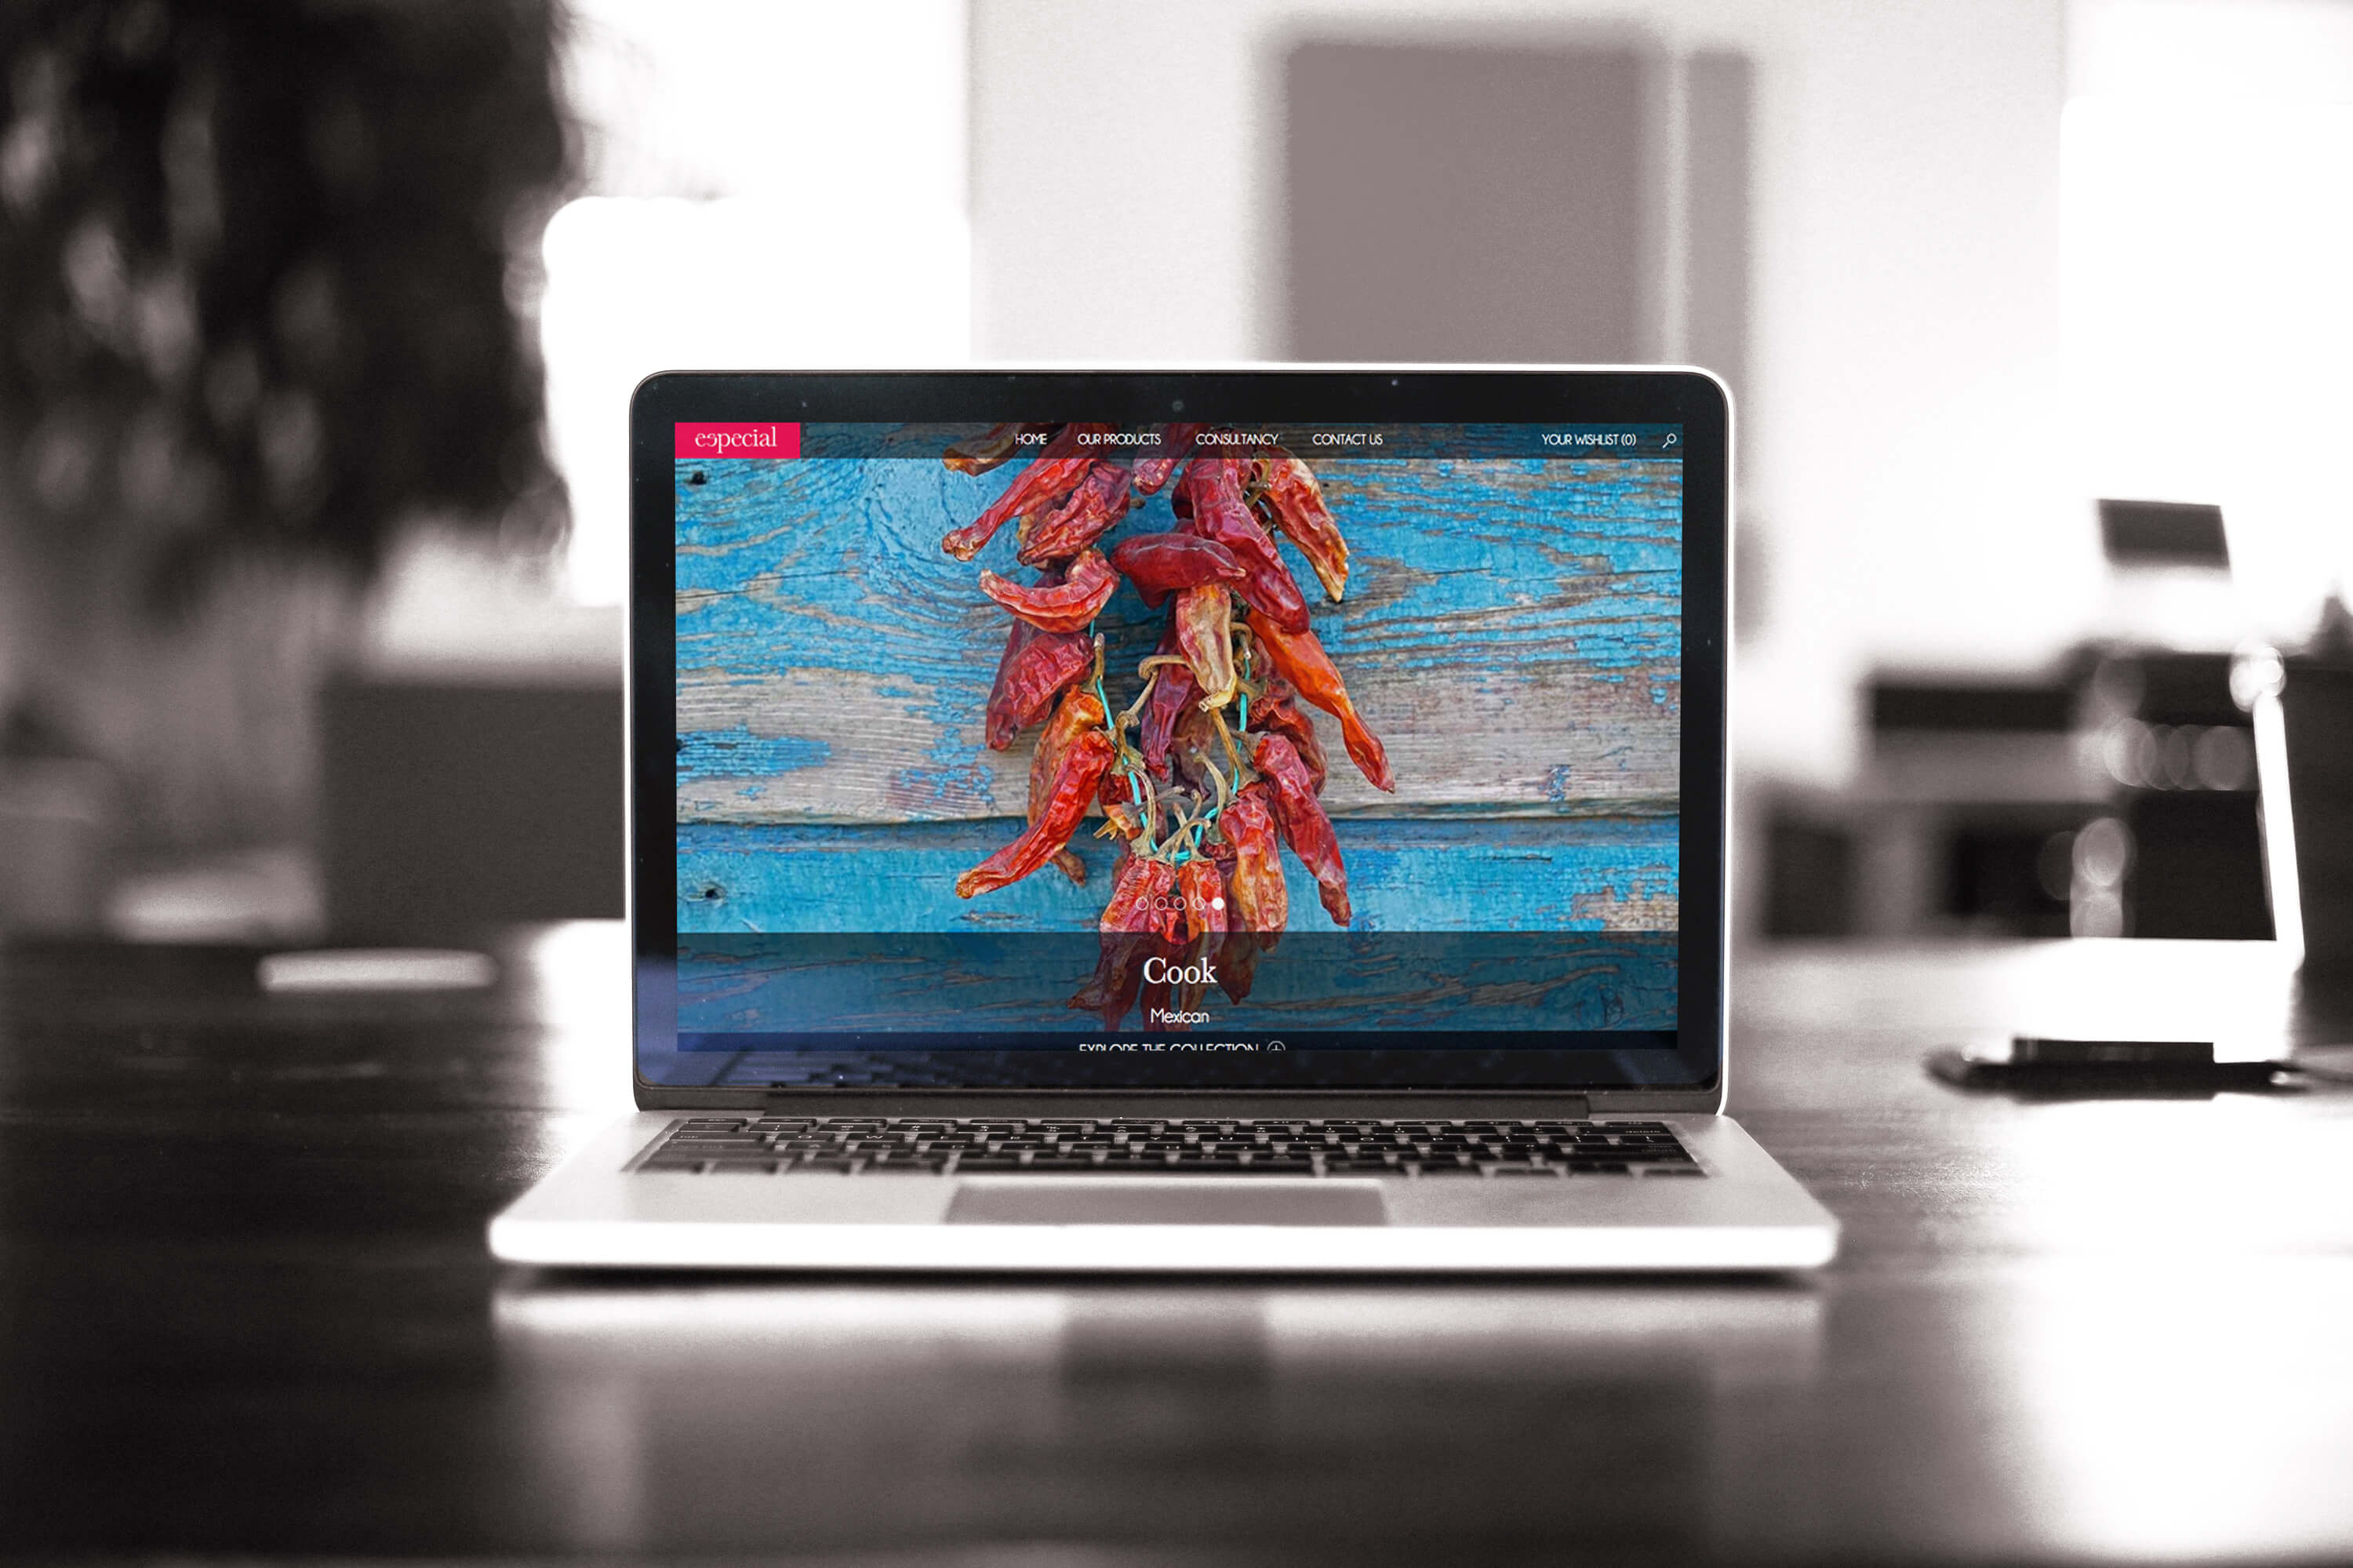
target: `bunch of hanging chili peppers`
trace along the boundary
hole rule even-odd
[[[1327,761],[1301,701],[1337,718],[1350,759],[1377,789],[1395,789],[1383,745],[1364,723],[1310,624],[1306,600],[1272,542],[1277,532],[1303,554],[1332,602],[1344,598],[1348,548],[1307,464],[1275,445],[1195,451],[1207,425],[1166,425],[1152,455],[1123,459],[1099,443],[1112,425],[1002,425],[945,451],[949,469],[975,475],[1000,466],[1028,445],[1037,457],[973,523],[946,535],[944,550],[969,562],[1008,521],[1017,524],[1017,560],[1037,575],[1025,585],[984,568],[978,586],[1014,617],[986,712],[987,744],[1002,750],[1043,718],[1029,776],[1028,829],[955,883],[960,898],[994,891],[1053,863],[1082,885],[1087,874],[1067,845],[1092,808],[1105,817],[1098,835],[1122,841],[1094,977],[1070,1002],[1116,1025],[1144,997],[1145,959],[1158,954],[1181,971],[1208,975],[1237,1002],[1248,995],[1260,953],[1273,949],[1289,911],[1279,844],[1287,844],[1313,876],[1324,910],[1342,927],[1352,920],[1345,869],[1321,798]],[[1159,648],[1138,665],[1139,694],[1116,712],[1105,685],[1103,641],[1092,624],[1123,580],[1133,583],[1148,609],[1170,606]],[[1105,554],[1097,546],[1127,514],[1173,482],[1174,529],[1130,536]],[[1207,992],[1205,980],[1171,988],[1172,1010],[1188,1012]]]

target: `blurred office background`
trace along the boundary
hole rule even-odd
[[[459,919],[617,914],[624,407],[638,376],[666,367],[1383,359],[1697,362],[1721,371],[1739,397],[1736,921],[1744,937],[2274,935],[2294,860],[2276,830],[2293,756],[2308,885],[2344,879],[2348,761],[2325,607],[2353,576],[2353,474],[2333,458],[2352,426],[2353,9],[2328,0],[1626,0],[1622,5],[900,0],[853,6],[709,0],[245,5],[129,0],[20,7],[0,27],[0,313],[12,367],[0,410],[0,925],[146,937],[428,934]]]

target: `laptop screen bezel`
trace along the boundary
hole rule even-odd
[[[676,965],[675,484],[672,425],[681,422],[975,422],[1080,417],[1142,425],[1168,419],[1174,408],[1241,423],[1674,423],[1683,427],[1683,622],[1677,1052],[1691,1077],[1676,1084],[1631,1085],[1620,1077],[1527,1089],[1502,1085],[1411,1092],[1493,1098],[1577,1095],[1600,1109],[1720,1110],[1725,1089],[1725,883],[1731,408],[1722,384],[1703,370],[1644,368],[1341,366],[1193,370],[1041,370],[659,373],[639,384],[630,404],[628,648],[629,939],[635,991],[650,966]],[[1335,1090],[1275,1086],[1186,1089],[1154,1086],[1130,1089],[878,1090],[875,1095],[1004,1095],[1037,1098],[1328,1097]],[[632,1009],[632,1074],[641,1108],[755,1103],[828,1090],[699,1088],[652,1082],[641,1073],[638,1045],[649,1012],[640,995]]]

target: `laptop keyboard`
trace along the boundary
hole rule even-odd
[[[1655,1121],[1492,1120],[888,1118],[716,1116],[682,1119],[635,1168],[662,1173],[756,1174],[807,1171],[846,1174],[1210,1173],[1224,1175],[1530,1178],[1700,1176],[1701,1169],[1664,1124]]]

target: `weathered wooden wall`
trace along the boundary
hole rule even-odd
[[[800,825],[681,824],[679,830],[680,931],[1091,930],[1107,895],[1114,851],[1106,842],[1089,836],[1074,843],[1091,875],[1086,888],[1075,887],[1059,872],[1041,873],[982,899],[955,901],[948,885],[1007,840],[1016,824],[994,821],[879,828]],[[1349,819],[1336,824],[1360,928],[1395,930],[1672,929],[1677,851],[1672,820],[1646,818],[1491,821]],[[1293,864],[1292,929],[1331,930],[1310,881]]]
[[[1654,929],[1674,926],[1680,685],[1680,465],[1669,461],[1508,460],[1327,461],[1316,466],[1353,548],[1347,602],[1325,606],[1303,562],[1291,562],[1315,609],[1315,627],[1394,763],[1397,794],[1376,793],[1346,765],[1335,726],[1319,720],[1335,764],[1327,805],[1341,823],[1360,924],[1392,928],[1507,929],[1553,921],[1590,928]],[[953,897],[953,874],[1013,834],[1024,801],[1029,736],[1001,755],[982,745],[981,718],[1007,622],[974,584],[979,566],[1012,570],[1010,529],[969,566],[944,555],[939,536],[976,514],[1012,475],[957,476],[931,460],[680,463],[678,574],[680,929],[872,929],[1074,928],[1092,924],[1104,894],[1045,876],[967,905]],[[1160,619],[1124,588],[1105,611],[1115,699],[1134,690],[1134,664],[1155,641]],[[1121,535],[1170,526],[1165,494],[1123,524]],[[1321,920],[1310,892],[1293,900]]]

